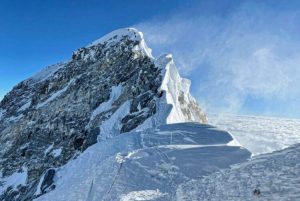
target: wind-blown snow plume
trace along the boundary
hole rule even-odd
[[[293,6],[292,1],[287,7],[285,2],[278,1],[275,6],[267,2],[246,2],[233,5],[231,10],[226,13],[219,13],[207,14],[205,6],[200,7],[196,15],[188,13],[178,13],[167,20],[147,21],[136,26],[143,31],[150,46],[159,54],[163,52],[172,52],[181,74],[185,74],[195,83],[192,89],[193,93],[206,105],[208,111],[245,112],[255,113],[259,112],[270,115],[283,115],[299,117],[297,107],[300,103],[300,93],[298,89],[300,85],[300,52],[299,23],[300,11],[299,6]]]

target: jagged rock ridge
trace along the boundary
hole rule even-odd
[[[53,65],[46,68],[34,76],[20,83],[9,92],[0,103],[0,171],[0,199],[5,200],[30,200],[55,188],[51,183],[55,169],[65,164],[93,144],[129,131],[155,127],[167,123],[174,123],[191,121],[206,122],[206,117],[195,100],[188,92],[190,83],[179,76],[171,56],[166,54],[157,59],[153,58],[150,50],[145,43],[142,33],[134,29],[122,29],[113,32],[85,47],[79,49],[73,53],[71,60]],[[8,185],[8,178],[23,176],[27,179]],[[39,182],[44,175],[44,182]]]

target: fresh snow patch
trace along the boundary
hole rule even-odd
[[[36,193],[35,191],[34,195],[40,195],[42,193],[41,188],[42,183],[44,179],[45,174],[44,173],[41,177],[37,186]]]
[[[117,163],[121,163],[120,164],[124,162],[124,155],[123,157],[121,153],[117,153],[116,155],[116,159]]]
[[[59,149],[55,149],[51,151],[51,155],[56,158],[56,157],[60,156],[62,152],[62,148],[57,148]]]
[[[46,155],[53,149],[54,144],[51,144],[44,152],[45,156]]]
[[[133,191],[125,195],[122,195],[120,201],[137,201],[154,200],[160,198],[166,195],[166,193],[161,193],[159,189],[155,190],[149,190]]]
[[[23,111],[29,108],[31,104],[31,100],[29,101],[22,106],[18,109],[18,112]]]
[[[21,114],[17,116],[12,116],[7,119],[8,122],[14,122],[19,120],[25,115]]]
[[[103,112],[108,110],[111,109],[112,105],[119,97],[122,93],[123,88],[121,84],[117,86],[113,86],[111,91],[109,100],[105,102],[100,104],[93,112],[91,116],[91,120],[92,120],[98,115]]]
[[[3,182],[3,186],[0,185],[0,190],[0,195],[3,194],[6,189],[11,186],[14,190],[17,190],[17,187],[20,185],[25,185],[27,180],[27,167],[22,167],[22,171],[20,172],[15,172],[11,175],[9,176],[4,178],[0,178],[0,184]]]
[[[103,122],[102,123],[100,126],[100,134],[98,137],[98,141],[103,140],[105,140],[115,136],[119,134],[119,131],[122,125],[121,122],[122,119],[129,113],[130,109],[130,103],[131,102],[127,101],[121,105],[110,117],[110,118]]]

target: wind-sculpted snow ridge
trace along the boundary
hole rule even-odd
[[[1,191],[0,200],[31,200],[56,188],[53,184],[57,169],[65,165],[93,144],[111,139],[123,133],[157,127],[166,123],[195,122],[205,123],[207,120],[199,105],[189,93],[190,81],[181,78],[170,55],[164,55],[157,59],[153,57],[143,38],[143,34],[134,28],[128,28],[115,31],[86,46],[74,51],[70,60],[47,67],[32,77],[23,81],[13,88],[3,99],[0,104],[0,183]],[[10,176],[23,172],[26,168],[26,185],[23,181],[16,186],[9,186],[7,181]]]
[[[231,135],[224,131],[215,128],[209,125],[193,123],[176,124],[162,125],[155,129],[149,129],[142,131],[127,133],[106,141],[100,142],[90,147],[74,160],[71,161],[66,165],[58,169],[54,179],[56,187],[54,190],[36,199],[36,201],[62,201],[85,200],[91,201],[108,200],[175,200],[176,190],[179,184],[211,174],[224,168],[228,168],[234,164],[244,162],[250,157],[250,152],[243,148],[238,146],[230,146],[234,140]]]
[[[251,201],[258,200],[295,201],[300,200],[300,144],[291,146],[290,148],[268,154],[259,156],[248,162],[239,165],[235,165],[232,169],[225,170],[209,175],[206,177],[189,181],[179,186],[176,195],[177,200],[184,201],[196,200],[209,201]]]

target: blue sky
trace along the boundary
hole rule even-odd
[[[147,44],[153,49],[154,56],[164,53],[172,53],[181,74],[192,80],[192,92],[208,112],[219,112],[300,118],[300,66],[300,1],[290,1],[277,0],[256,1],[218,0],[214,1],[180,0],[166,0],[88,1],[71,0],[67,1],[44,1],[34,0],[28,1],[0,0],[0,98],[19,82],[30,76],[45,66],[69,59],[72,52],[111,31],[122,27],[135,26],[144,32]]]

